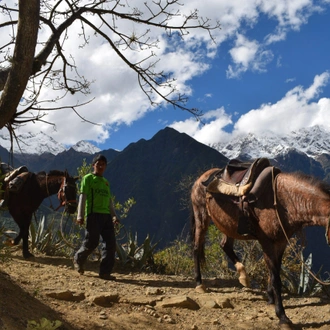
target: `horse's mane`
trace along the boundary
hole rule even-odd
[[[294,172],[293,175],[299,180],[306,182],[319,189],[324,193],[330,196],[330,184],[320,179],[310,175],[300,172]]]
[[[48,174],[50,176],[64,176],[65,174],[65,172],[57,170],[50,170]]]
[[[64,176],[65,174],[65,172],[58,170],[50,170],[48,174],[44,171],[41,171],[37,173],[37,176],[41,176],[40,177],[48,175],[49,176]]]

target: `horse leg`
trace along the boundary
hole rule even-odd
[[[26,260],[27,259],[35,256],[29,252],[28,240],[29,232],[29,228],[31,223],[32,217],[32,215],[28,215],[30,216],[22,216],[20,223],[20,232],[18,236],[16,237],[15,242],[17,245],[22,237],[22,244],[23,256]]]
[[[250,287],[250,281],[245,269],[245,267],[240,261],[240,260],[235,253],[233,248],[234,240],[234,239],[223,234],[220,244],[221,247],[226,254],[233,263],[236,269],[236,270],[239,274],[239,282],[245,287]]]
[[[290,320],[286,315],[283,305],[281,293],[282,285],[280,274],[283,253],[285,248],[276,251],[272,248],[271,254],[270,251],[264,251],[264,258],[269,270],[270,277],[267,292],[269,300],[268,301],[269,304],[275,304],[275,312],[279,320],[280,325],[287,327],[284,329],[291,329],[292,322]]]
[[[195,205],[193,207],[194,211],[191,219],[192,227],[193,251],[194,265],[194,269],[196,285],[196,291],[205,293],[206,289],[202,283],[201,270],[201,264],[203,265],[205,262],[205,253],[204,248],[206,231],[207,231],[210,219],[207,217],[205,212],[201,212]]]

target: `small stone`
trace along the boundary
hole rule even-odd
[[[160,295],[164,293],[163,290],[162,290],[158,288],[156,288],[148,287],[146,291],[146,295]]]
[[[218,302],[218,305],[222,308],[224,309],[229,308],[233,309],[234,307],[230,301],[229,299],[225,299],[224,301],[220,302]]]
[[[163,319],[166,323],[173,324],[175,323],[173,319],[168,315],[167,314],[163,316]]]

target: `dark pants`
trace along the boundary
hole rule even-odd
[[[90,254],[98,247],[99,243],[100,235],[102,238],[102,248],[101,253],[100,274],[110,274],[114,265],[115,259],[116,245],[116,241],[113,222],[110,214],[91,213],[93,214],[88,215],[86,221],[86,231],[85,238],[80,248],[75,255],[74,259],[78,264],[83,265],[87,259]]]

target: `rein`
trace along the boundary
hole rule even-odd
[[[58,209],[62,206],[67,206],[65,205],[71,206],[72,204],[76,204],[76,199],[70,200],[68,200],[65,192],[65,188],[69,186],[70,186],[70,183],[67,183],[66,177],[64,177],[63,186],[62,184],[57,194],[59,200],[62,201],[57,209]],[[61,198],[61,194],[63,191],[64,199],[63,201]],[[75,186],[73,185],[71,183],[71,186]]]
[[[64,234],[63,229],[63,225],[64,213],[65,211],[63,210],[60,222],[60,233],[62,238],[66,245],[75,250],[79,247],[78,246],[74,246],[72,243],[67,240]]]
[[[310,275],[319,283],[322,285],[326,285],[326,286],[330,285],[330,283],[324,282],[318,278],[317,277],[311,270],[310,268],[305,262],[295,249],[290,240],[285,230],[278,211],[277,204],[277,186],[276,184],[278,175],[277,174],[274,178],[274,170],[272,173],[273,175],[272,180],[273,184],[274,200],[274,207],[278,221],[284,234],[288,244],[291,249],[295,255],[297,259],[299,259],[304,266],[307,270]],[[330,216],[328,220],[327,229],[328,229],[330,225]]]
[[[50,201],[50,207],[53,211],[54,209],[50,196],[51,196],[48,188],[48,174],[46,174],[46,189],[49,201]]]
[[[60,204],[59,205],[55,210],[50,197],[51,195],[48,188],[48,174],[46,174],[46,187],[47,193],[50,203],[50,208],[55,211],[58,211],[62,206],[66,206],[68,204],[76,203],[76,200],[67,200],[65,192],[65,187],[68,185],[66,181],[66,177],[64,175],[63,178],[63,183],[60,187],[57,194],[58,198],[60,200]],[[61,199],[61,195],[62,191],[64,194],[64,200]]]

